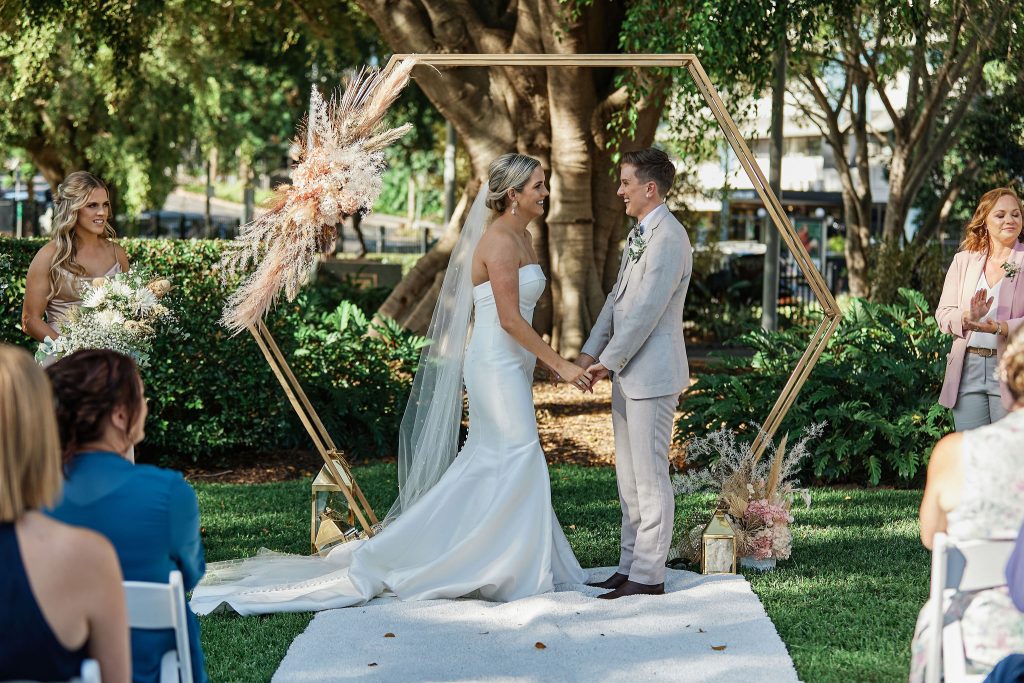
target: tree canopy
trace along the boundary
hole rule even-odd
[[[365,17],[344,3],[322,1],[288,4],[267,0],[238,3],[231,0],[151,0],[110,2],[65,0],[9,3],[0,17],[0,92],[6,93],[8,105],[0,111],[0,148],[20,148],[53,186],[73,169],[90,169],[105,178],[116,190],[122,209],[132,213],[146,206],[159,205],[174,183],[174,169],[194,143],[255,155],[264,147],[288,140],[305,105],[310,65],[317,60],[322,72],[334,80],[343,68],[368,60],[376,43],[363,37],[374,34]],[[325,24],[335,27],[329,32],[316,30]]]

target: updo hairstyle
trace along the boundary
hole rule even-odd
[[[540,162],[532,157],[515,153],[507,153],[494,160],[490,165],[488,171],[488,194],[486,200],[486,206],[498,214],[503,214],[511,204],[508,194],[509,189],[513,189],[517,192],[522,192],[531,175],[540,166]]]

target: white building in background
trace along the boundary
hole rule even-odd
[[[782,202],[797,231],[807,227],[808,240],[822,241],[822,230],[831,226],[831,235],[840,234],[843,217],[842,189],[838,163],[853,164],[856,152],[854,140],[849,140],[846,161],[836,159],[833,150],[817,127],[803,116],[792,95],[787,93],[784,117],[784,153],[782,161]],[[679,198],[700,216],[698,223],[702,236],[713,230],[720,240],[741,240],[762,241],[766,218],[762,203],[723,134],[721,140],[719,159],[699,165],[695,174],[699,193]],[[766,179],[769,175],[771,99],[770,93],[757,102],[757,118],[741,128],[747,143]],[[888,151],[869,133],[870,179],[873,204],[872,225],[880,230],[888,195],[886,168]],[[872,129],[877,135],[885,136],[893,130],[891,120],[877,96],[869,96],[868,104]],[[889,93],[894,105],[900,108],[906,99],[905,82]]]

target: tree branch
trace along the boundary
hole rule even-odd
[[[931,81],[936,86],[921,109],[917,122],[908,136],[908,144],[916,146],[930,125],[930,118],[935,116],[945,101],[950,90],[961,78],[962,73],[967,69],[974,70],[979,62],[983,66],[982,50],[991,42],[993,33],[1002,20],[1011,3],[996,3],[1000,11],[993,11],[985,25],[976,28],[966,46],[961,50],[955,50],[955,42],[951,41],[953,51],[935,76]]]
[[[975,66],[964,92],[953,111],[949,114],[943,127],[935,138],[929,140],[923,155],[915,155],[908,170],[907,185],[909,197],[914,197],[932,167],[942,159],[955,142],[960,133],[960,125],[984,81],[983,75],[984,65],[980,60]]]
[[[940,226],[945,223],[954,205],[967,182],[971,181],[977,175],[981,168],[979,162],[975,159],[971,159],[949,182],[933,208],[921,223],[920,228],[913,238],[914,244],[924,244],[936,234]]]

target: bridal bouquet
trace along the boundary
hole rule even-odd
[[[55,340],[47,337],[36,352],[37,361],[42,362],[48,358],[58,359],[82,349],[97,348],[113,350],[133,358],[140,367],[146,367],[149,363],[154,340],[159,330],[169,328],[175,321],[174,313],[161,301],[171,288],[169,279],[148,277],[145,273],[134,270],[104,278],[97,278],[81,287],[82,303],[71,310],[67,319],[60,324],[60,336]]]
[[[790,526],[793,520],[791,509],[795,499],[800,498],[809,508],[810,496],[806,489],[799,488],[795,478],[804,460],[809,456],[807,441],[821,436],[826,424],[812,424],[787,454],[785,436],[777,446],[769,440],[763,454],[755,455],[751,443],[738,442],[736,433],[730,429],[723,429],[701,438],[696,438],[687,443],[687,453],[696,456],[717,454],[718,460],[706,468],[676,476],[673,481],[676,492],[682,494],[711,491],[718,493],[718,504],[725,512],[736,534],[737,555],[760,561],[784,560],[790,557],[792,549]],[[685,533],[678,549],[678,555],[692,561],[699,561],[703,523]]]

